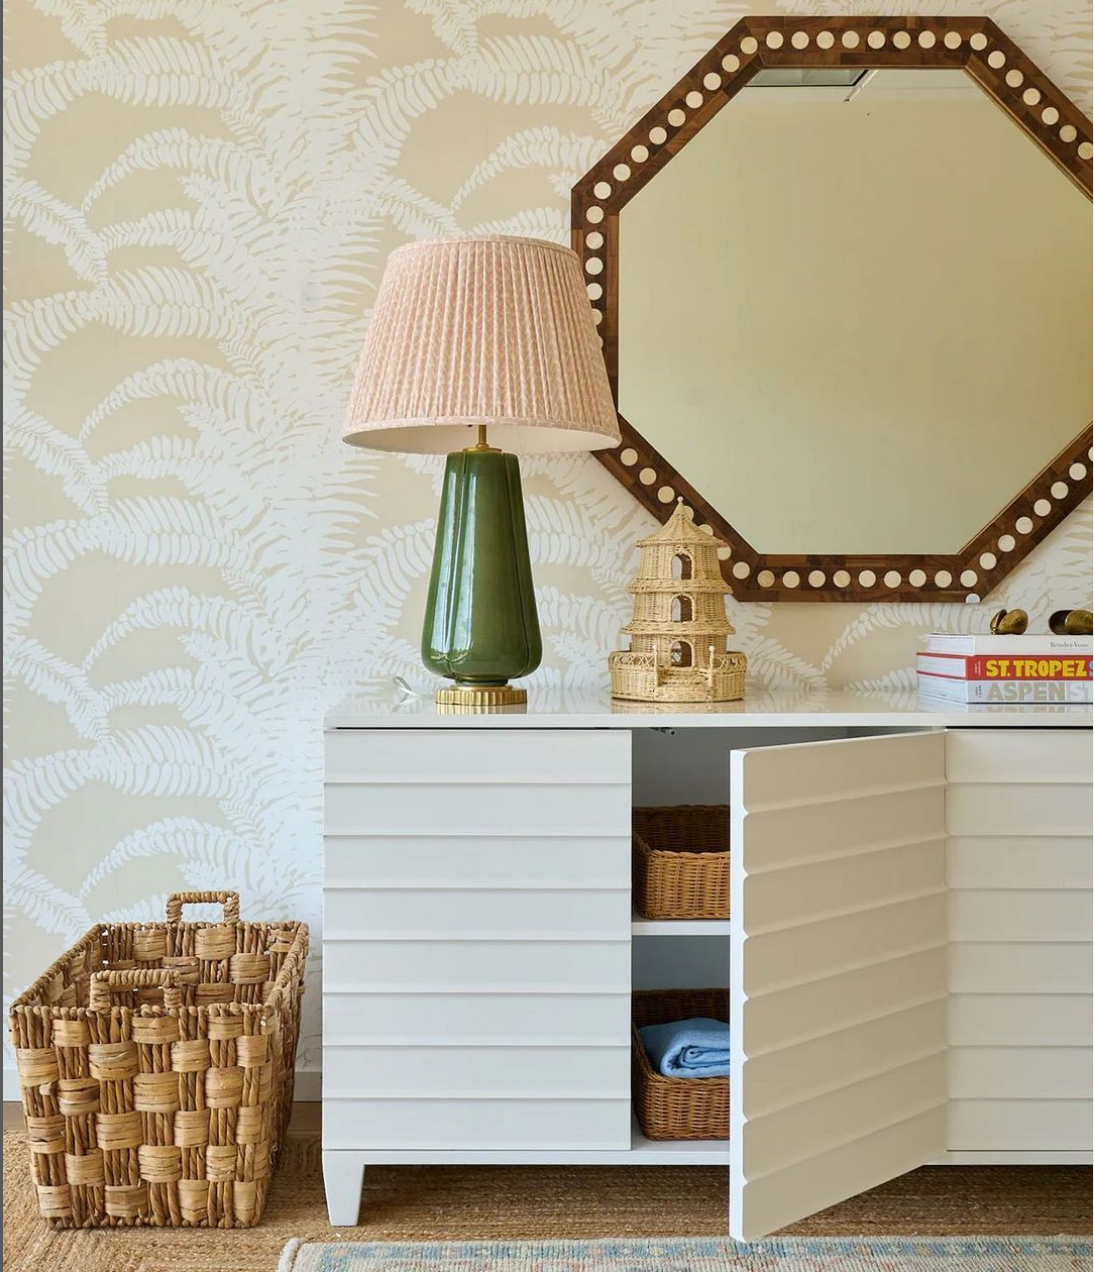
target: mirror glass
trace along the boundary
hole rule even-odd
[[[956,552],[1091,420],[1090,212],[1082,194],[962,70],[762,71],[620,212],[618,385],[620,412],[757,550],[767,553],[910,554]]]

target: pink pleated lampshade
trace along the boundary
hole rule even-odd
[[[355,379],[344,430],[345,442],[374,449],[423,453],[449,453],[475,443],[475,426],[487,425],[489,444],[515,453],[591,450],[617,445],[621,436],[578,256],[570,250],[543,240],[497,236],[453,238],[409,244],[394,251],[388,260]]]

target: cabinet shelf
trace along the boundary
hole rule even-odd
[[[700,1140],[656,1141],[648,1139],[643,1133],[636,1118],[632,1118],[632,1143],[626,1164],[643,1165],[727,1165],[729,1158],[729,1140]]]
[[[728,936],[731,932],[731,920],[653,920],[644,918],[636,911],[632,911],[631,935],[642,936]]]

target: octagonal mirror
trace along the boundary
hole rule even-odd
[[[662,520],[682,495],[700,523],[725,541],[722,566],[738,597],[762,599],[979,599],[1090,491],[1091,325],[1090,145],[1088,123],[991,24],[898,19],[750,19],[729,34],[574,191],[575,243],[583,255],[623,427],[623,445],[602,459]]]

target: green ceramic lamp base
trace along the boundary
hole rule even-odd
[[[509,686],[508,680],[530,674],[540,663],[542,647],[533,589],[518,461],[515,457],[482,445],[447,456],[438,529],[423,630],[422,655],[426,667],[454,683],[437,691],[437,703],[449,707],[509,706],[526,701],[526,691]]]

